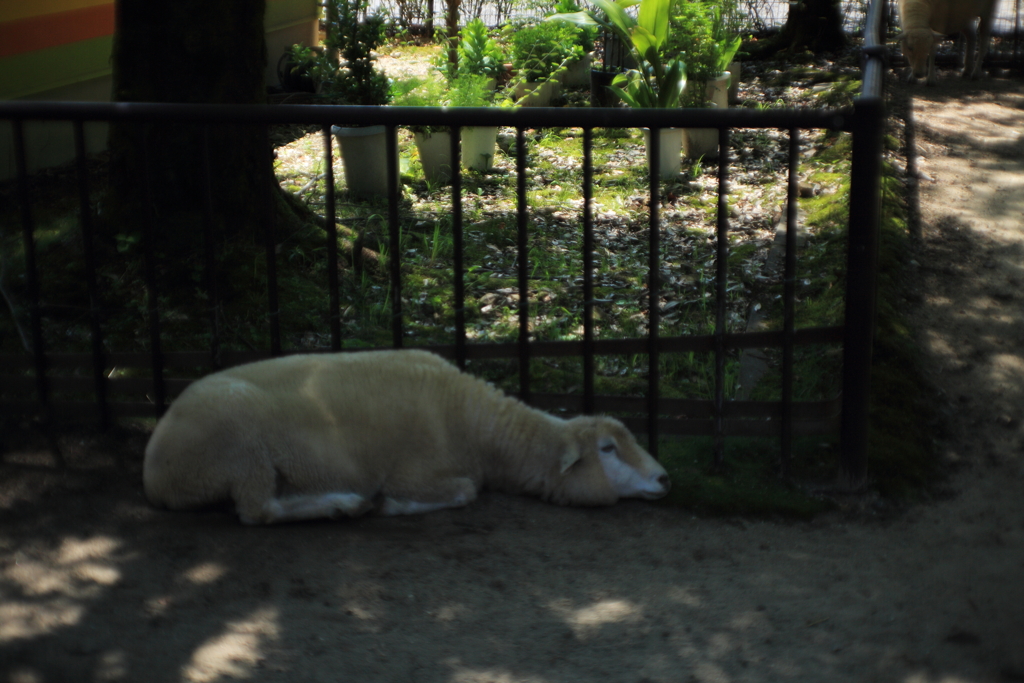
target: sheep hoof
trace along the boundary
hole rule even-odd
[[[273,523],[324,518],[333,519],[359,516],[373,507],[372,500],[359,494],[335,492],[333,493],[296,495],[268,500],[262,507],[261,520],[254,521],[241,513],[240,518],[243,523]]]
[[[437,502],[422,502],[413,500],[385,497],[379,509],[379,514],[386,516],[409,515],[421,514],[449,508],[463,507],[471,501],[467,495],[459,494],[449,501]]]

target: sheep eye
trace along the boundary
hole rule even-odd
[[[599,445],[599,449],[601,453],[608,454],[614,454],[617,450],[616,444],[612,441],[609,441]]]

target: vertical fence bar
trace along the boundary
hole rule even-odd
[[[397,142],[397,128],[393,125],[387,125],[386,130],[387,181],[389,239],[390,246],[389,267],[391,284],[392,340],[394,348],[402,348],[404,341],[402,314],[401,258],[399,212],[398,153]]]
[[[719,159],[716,240],[717,251],[716,258],[716,316],[715,341],[715,380],[714,465],[715,470],[721,470],[724,464],[724,414],[725,392],[725,366],[726,360],[724,343],[727,321],[726,312],[729,244],[728,243],[728,215],[727,192],[729,130],[722,127],[719,131]]]
[[[328,271],[329,307],[328,315],[331,340],[331,350],[335,352],[340,351],[341,345],[339,280],[338,273],[338,253],[335,194],[335,186],[333,166],[333,141],[330,125],[324,125],[322,131],[324,146],[325,180],[325,223]]]
[[[519,323],[518,346],[520,390],[520,397],[528,402],[530,398],[530,381],[529,314],[528,247],[528,210],[526,192],[526,155],[525,130],[517,127],[516,132],[517,206],[517,254],[519,301]]]
[[[263,192],[261,192],[263,207],[261,212],[264,231],[264,237],[267,279],[268,315],[270,327],[270,352],[272,356],[278,356],[282,353],[276,260],[276,244],[274,206],[273,199],[277,183],[273,167],[273,150],[269,137],[269,128],[265,125],[261,129],[263,134],[261,143],[269,156]]]
[[[31,348],[33,357],[37,396],[43,415],[43,423],[48,423],[51,416],[51,409],[49,385],[47,377],[47,362],[42,332],[39,283],[34,242],[34,224],[31,211],[23,121],[15,118],[12,123],[18,189],[22,227],[22,235],[26,275],[26,283],[29,297]]]
[[[783,333],[782,390],[779,474],[782,478],[788,477],[793,435],[792,415],[794,347],[793,343],[795,328],[795,271],[797,242],[798,194],[799,130],[794,128],[789,130],[789,155],[787,201],[786,230],[783,280],[784,284],[783,301],[784,308]]]
[[[648,158],[650,198],[649,203],[649,234],[648,293],[649,314],[648,347],[649,380],[648,384],[647,411],[648,450],[653,457],[658,458],[658,422],[660,410],[660,358],[659,351],[660,321],[660,165],[661,128],[651,127]]]
[[[80,119],[73,122],[77,182],[79,198],[80,228],[82,237],[87,291],[89,299],[93,381],[100,428],[104,430],[109,426],[109,413],[105,367],[105,357],[100,323],[101,307],[98,290],[93,233],[91,204],[89,198],[85,144],[84,137],[84,123]]]
[[[214,369],[220,369],[222,365],[221,358],[219,318],[219,291],[217,281],[216,253],[212,185],[212,168],[210,156],[210,126],[203,126],[203,182],[205,190],[202,224],[204,251],[204,283],[208,300],[208,308],[211,336],[209,349],[211,364]]]
[[[464,285],[462,189],[462,177],[460,147],[461,130],[459,126],[452,126],[450,132],[450,155],[452,171],[452,208],[453,264],[454,272],[453,293],[454,299],[456,364],[461,369],[465,369],[466,359],[465,296]]]
[[[583,286],[584,313],[583,364],[584,408],[585,414],[593,414],[595,409],[594,390],[595,363],[594,356],[594,327],[593,323],[594,301],[594,246],[592,206],[593,202],[593,128],[585,128],[583,132]]]
[[[156,270],[156,245],[155,214],[152,189],[152,175],[150,171],[150,142],[149,138],[152,133],[152,127],[147,127],[143,136],[143,163],[144,185],[146,189],[148,210],[145,214],[142,222],[144,262],[144,276],[147,294],[147,310],[151,352],[151,366],[153,377],[153,399],[156,417],[162,417],[166,406],[166,392],[163,357],[161,347],[161,337]]]
[[[847,282],[844,339],[842,426],[840,464],[842,485],[851,488],[860,487],[866,479],[869,430],[870,374],[874,333],[878,237],[880,218],[880,183],[884,105],[880,95],[860,97],[854,101]]]

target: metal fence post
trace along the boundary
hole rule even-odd
[[[35,240],[35,230],[30,199],[28,169],[23,121],[19,118],[12,121],[18,190],[22,227],[22,234],[30,314],[30,334],[31,352],[33,356],[37,399],[43,415],[44,423],[49,423],[51,416],[51,400],[49,382],[47,376],[48,365],[43,338],[40,298],[40,286],[36,263]]]
[[[660,327],[660,281],[661,277],[660,252],[660,204],[661,200],[660,187],[661,127],[651,126],[648,163],[650,192],[649,204],[648,287],[649,322],[648,337],[648,414],[647,418],[648,450],[654,458],[658,458],[659,446],[660,360],[659,349]]]
[[[92,218],[92,214],[87,175],[88,171],[86,155],[84,124],[80,119],[73,122],[77,182],[79,197],[79,225],[81,233],[90,313],[90,335],[92,355],[92,374],[100,429],[105,430],[109,427],[110,417],[107,396],[107,379],[105,371],[105,358],[100,319],[104,312],[99,293]]]
[[[858,98],[854,105],[853,135],[848,244],[847,286],[844,337],[843,392],[841,427],[840,477],[842,485],[851,489],[859,488],[866,480],[869,430],[870,374],[874,331],[878,260],[877,254],[880,219],[880,181],[884,112],[884,103],[879,95]]]

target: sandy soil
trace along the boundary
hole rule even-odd
[[[945,424],[936,436],[942,456],[959,464],[941,500],[879,515],[866,503],[809,523],[696,518],[687,512],[634,501],[599,510],[557,508],[527,499],[488,494],[467,509],[413,517],[247,528],[225,513],[168,513],[149,508],[141,495],[140,462],[145,432],[58,437],[68,467],[60,472],[44,439],[8,439],[0,470],[0,683],[49,681],[327,681],[555,682],[580,681],[897,681],[907,683],[1024,681],[1024,426],[1020,416],[1024,397],[1024,146],[1024,86],[992,80],[915,89],[915,133],[921,156],[910,172],[921,201],[920,288],[906,303],[920,333]]]

